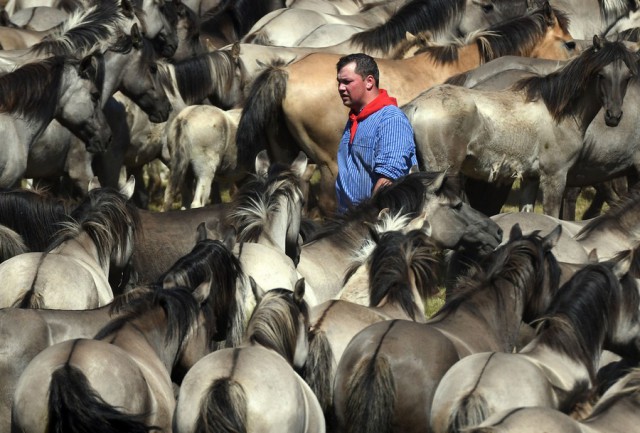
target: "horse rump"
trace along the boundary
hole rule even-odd
[[[117,433],[123,432],[134,433],[147,433],[151,430],[159,430],[154,426],[147,426],[144,421],[145,415],[141,414],[137,415],[127,414],[105,402],[90,385],[86,377],[81,370],[68,364],[64,365],[52,373],[48,403],[49,415],[47,430],[50,433]]]
[[[222,378],[214,381],[207,394],[203,400],[198,418],[196,422],[194,433],[208,433],[212,432],[221,433],[225,432],[234,433],[246,433],[247,413],[247,401],[245,392],[241,384],[229,378]]]

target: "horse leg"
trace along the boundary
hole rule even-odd
[[[555,173],[553,176],[541,175],[539,183],[543,196],[543,212],[547,215],[557,218],[560,218],[560,210],[564,193],[566,186],[566,173]]]
[[[519,208],[520,212],[534,212],[534,208],[540,183],[538,179],[532,178],[522,178],[520,185],[520,201]]]
[[[206,205],[211,193],[211,186],[213,181],[213,177],[208,173],[204,175],[197,176],[194,196],[191,204],[191,208],[203,207]]]
[[[576,204],[579,195],[582,189],[579,187],[567,187],[566,189],[562,207],[562,219],[571,221],[575,220]]]
[[[318,206],[323,216],[328,216],[334,214],[337,208],[337,199],[335,189],[336,176],[327,164],[319,164],[318,168],[321,174],[318,186]]]

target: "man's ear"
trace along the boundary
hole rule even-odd
[[[368,75],[366,78],[365,82],[366,88],[367,90],[371,90],[374,87],[375,81],[374,77],[372,75]]]

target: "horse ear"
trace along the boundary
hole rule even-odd
[[[207,233],[206,226],[205,222],[201,222],[197,227],[196,243],[207,239]]]
[[[132,197],[135,189],[135,178],[132,174],[125,184],[120,187],[120,193],[122,193],[127,199],[128,200]]]
[[[120,6],[123,14],[126,18],[131,19],[135,16],[135,11],[133,5],[130,0],[121,0],[120,2]]]
[[[300,278],[296,283],[294,289],[293,297],[294,301],[297,305],[301,305],[304,301],[305,287],[305,280],[304,278]]]
[[[406,31],[405,34],[405,39],[408,41],[412,42],[416,40],[416,36],[412,33],[408,31]]]
[[[302,179],[305,173],[307,166],[308,162],[308,158],[304,152],[300,151],[298,155],[291,165],[291,169],[296,175],[300,179]]]
[[[588,257],[588,263],[593,264],[598,263],[599,261],[597,250],[597,248],[594,248],[589,252]]]
[[[559,223],[552,231],[543,238],[543,244],[546,250],[551,250],[558,242],[562,233],[562,227]]]
[[[603,42],[601,38],[596,34],[595,34],[593,38],[593,43],[594,51],[596,52],[602,48],[603,46]]]
[[[88,55],[81,60],[79,68],[79,73],[82,78],[91,80],[91,81],[95,82],[98,74],[98,58],[94,55]]]
[[[262,150],[257,154],[255,164],[255,170],[256,174],[262,177],[266,178],[270,164],[269,158],[266,150]]]
[[[211,290],[211,282],[208,280],[199,284],[192,293],[195,299],[201,304],[202,304],[208,300]]]
[[[134,23],[131,28],[131,32],[132,45],[137,49],[142,49],[143,45],[143,41],[141,32],[140,31],[137,23]]]
[[[262,300],[264,296],[265,292],[257,283],[254,279],[253,277],[249,276],[250,285],[252,290],[252,292],[256,300],[256,305],[258,305]]]
[[[314,164],[308,163],[305,171],[301,178],[302,181],[309,182],[313,176],[317,168],[317,164]]]
[[[166,290],[166,289],[170,289],[176,287],[177,283],[173,274],[170,274],[165,276],[162,282],[162,288]]]
[[[412,230],[422,230],[426,224],[428,227],[429,225],[426,220],[427,212],[425,211],[417,217],[408,222],[408,224],[404,227],[402,231],[405,233],[407,233]]]
[[[519,223],[516,223],[512,226],[509,237],[509,241],[513,241],[519,239],[523,237],[522,231],[520,226]]]
[[[545,20],[548,26],[553,26],[555,23],[555,17],[554,12],[551,6],[547,0],[543,5],[543,11],[545,19]]]
[[[629,272],[632,262],[632,258],[633,250],[626,250],[623,254],[619,255],[620,259],[615,263],[612,270],[618,279],[620,279]]]
[[[446,171],[443,171],[438,174],[429,187],[429,191],[436,193],[441,189],[447,176]]]
[[[418,165],[412,165],[409,171],[409,175],[410,174],[418,173],[420,170]]]
[[[364,220],[363,224],[367,227],[369,234],[371,238],[374,243],[378,244],[380,239],[380,234],[377,229],[376,225],[370,222]]]
[[[240,57],[241,47],[240,42],[235,42],[232,46],[231,51],[232,57],[235,61],[236,60]]]
[[[94,176],[90,181],[88,187],[88,191],[90,191],[94,189],[101,188],[101,185],[99,180],[97,176]]]
[[[233,251],[233,250],[235,246],[237,235],[236,228],[233,226],[229,226],[224,230],[223,243],[225,246],[229,251]]]

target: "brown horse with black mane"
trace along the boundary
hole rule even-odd
[[[315,53],[289,65],[269,68],[255,80],[246,103],[237,132],[238,160],[239,166],[250,167],[258,151],[267,148],[272,158],[281,161],[290,161],[301,149],[317,164],[322,174],[320,208],[326,212],[335,208],[334,182],[337,171],[336,155],[338,142],[347,118],[347,108],[342,106],[336,92],[335,66],[341,55]],[[566,59],[574,52],[575,44],[567,30],[567,20],[564,14],[546,5],[527,15],[490,28],[479,34],[468,45],[444,48],[430,47],[410,58],[399,60],[377,59],[384,87],[403,105],[423,91],[455,74],[468,70],[497,57],[510,54],[559,59]]]

